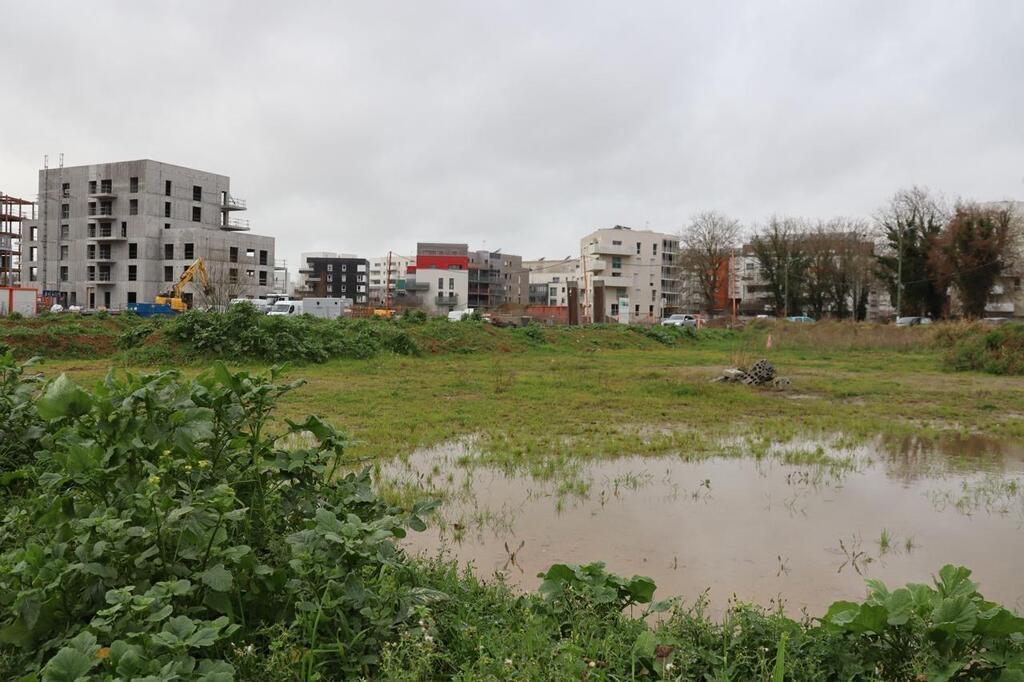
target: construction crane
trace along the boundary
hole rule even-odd
[[[189,306],[183,299],[184,288],[196,279],[205,296],[211,295],[213,291],[205,266],[204,260],[201,256],[185,270],[171,289],[163,295],[155,297],[155,303],[167,305],[175,312],[184,312],[188,310]]]

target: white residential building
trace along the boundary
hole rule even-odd
[[[429,315],[445,315],[450,311],[467,309],[469,282],[469,272],[465,269],[443,269],[435,267],[417,268],[414,276],[406,281],[406,290],[417,298],[419,307]]]
[[[621,226],[596,230],[581,239],[582,300],[583,318],[592,322],[655,322],[678,308],[678,293],[680,278],[678,263],[679,241],[676,235],[645,230],[636,230]]]
[[[568,305],[568,282],[579,282],[581,278],[580,258],[567,258],[563,260],[548,260],[544,258],[530,261],[523,261],[522,266],[529,271],[530,303],[535,305],[562,306]]]
[[[406,280],[408,267],[415,264],[415,258],[392,254],[369,259],[369,299],[372,305],[384,305],[390,297],[390,303],[394,306],[396,291],[400,286],[399,282]]]

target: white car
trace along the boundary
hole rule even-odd
[[[303,314],[303,304],[302,300],[281,300],[274,304],[268,313],[268,316],[298,316]]]
[[[696,328],[698,324],[698,318],[695,316],[687,314],[674,314],[662,321],[660,325],[665,326],[690,327]]]

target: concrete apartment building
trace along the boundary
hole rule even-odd
[[[369,302],[368,279],[369,260],[352,255],[327,252],[302,253],[301,259],[303,264],[299,271],[300,283],[295,292],[296,296],[326,297],[348,299],[353,305],[365,305]]]
[[[529,296],[529,272],[524,268],[521,256],[507,254],[497,251],[480,250],[468,253],[468,309],[493,310],[505,305],[527,305]]]
[[[548,260],[544,258],[530,261],[523,261],[523,267],[528,271],[530,291],[529,298],[529,303],[534,305],[557,306],[568,306],[568,289],[567,284],[571,282],[581,282],[580,258],[567,258],[563,260]]]
[[[383,305],[389,302],[394,305],[399,289],[403,288],[409,266],[415,264],[415,258],[398,255],[392,252],[388,255],[369,259],[369,300],[372,305]]]
[[[214,291],[206,296],[195,286],[186,291],[185,298],[199,305],[223,305],[236,296],[259,296],[272,292],[274,280],[274,238],[248,234],[248,223],[233,216],[247,208],[244,201],[232,196],[229,177],[148,159],[41,170],[39,174],[39,209],[24,246],[33,258],[22,258],[22,281],[35,283],[53,300],[86,308],[122,308],[134,302],[151,302],[158,295],[168,290],[197,258],[204,258]]]
[[[431,315],[444,315],[454,310],[463,310],[467,308],[469,285],[469,260],[468,245],[449,243],[418,243],[416,263],[408,266],[404,287],[399,288],[399,293],[404,292],[403,304],[420,308]]]
[[[679,242],[677,236],[648,230],[636,230],[621,225],[611,228],[599,229],[583,237],[580,242],[582,278],[581,295],[584,321],[596,322],[656,322],[677,310],[680,279],[678,263]]]

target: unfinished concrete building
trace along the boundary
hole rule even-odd
[[[151,160],[138,160],[40,170],[38,219],[23,246],[32,257],[21,259],[22,282],[33,282],[63,304],[92,308],[122,308],[133,303],[154,301],[154,297],[168,290],[195,260],[204,258],[213,289],[205,292],[194,286],[185,292],[185,299],[196,305],[224,306],[232,297],[269,295],[274,283],[274,238],[249,234],[248,221],[234,217],[247,208],[245,202],[231,194],[229,177]]]

